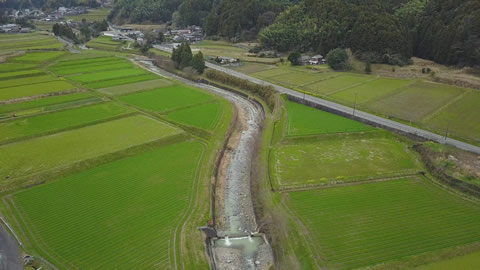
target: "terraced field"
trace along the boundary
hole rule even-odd
[[[159,80],[155,80],[145,81],[141,82],[115,86],[99,89],[100,92],[109,95],[120,95],[129,94],[146,90],[151,90],[157,88],[169,86],[173,84],[171,81],[164,79],[157,79]]]
[[[55,49],[57,50],[62,49],[64,45],[53,37],[45,34],[34,32],[35,33],[13,34],[2,34],[2,37],[0,37],[0,51],[4,52],[8,51],[31,50]]]
[[[186,86],[178,85],[162,88],[120,97],[119,99],[122,101],[137,107],[151,111],[158,112],[164,112],[180,108],[189,107],[201,103],[208,102],[213,100],[213,96],[204,92]]]
[[[75,93],[66,95],[52,96],[40,99],[36,99],[31,101],[27,101],[19,103],[5,104],[0,107],[0,115],[4,114],[9,113],[9,115],[27,110],[31,110],[33,109],[37,112],[47,111],[56,105],[59,105],[75,103],[89,99],[93,97],[91,94],[82,92]]]
[[[409,256],[453,246],[480,241],[480,205],[454,196],[421,178],[413,178],[343,187],[294,192],[288,194],[288,207],[297,215],[308,231],[312,247],[321,259],[318,263],[332,269],[352,269],[387,261],[399,259]]]
[[[287,136],[300,136],[320,134],[356,132],[372,131],[374,128],[365,124],[343,117],[330,113],[289,101],[287,101],[286,105],[288,112],[288,117],[286,133]]]
[[[295,90],[303,92],[352,107],[356,106],[358,109],[399,120],[443,135],[448,126],[448,122],[455,123],[455,128],[451,132],[451,136],[457,139],[480,145],[480,132],[473,127],[480,126],[480,120],[467,118],[471,120],[466,122],[461,103],[465,102],[467,107],[474,103],[463,97],[467,95],[475,99],[475,90],[431,82],[389,78],[376,76],[343,72],[332,72],[325,65],[311,68],[305,67],[292,67],[285,64],[270,65],[252,64],[248,63],[235,69],[261,79]],[[448,116],[449,120],[444,119]]]
[[[10,58],[6,64],[0,64],[0,156],[9,158],[0,160],[0,193],[8,202],[9,208],[1,202],[2,216],[8,215],[9,221],[26,244],[24,248],[38,257],[42,257],[61,269],[116,269],[120,268],[169,269],[179,262],[180,231],[177,226],[183,223],[192,210],[191,200],[197,195],[196,190],[200,175],[208,181],[212,164],[205,165],[203,157],[210,163],[224,138],[216,133],[226,132],[232,111],[230,103],[205,92],[150,73],[134,65],[127,58],[117,57],[117,53],[89,50],[76,54],[61,52],[36,52]],[[193,253],[204,252],[199,241]],[[208,211],[208,205],[202,204],[201,217]],[[198,192],[206,195],[206,187],[200,186]],[[194,260],[206,266],[205,257]],[[187,237],[198,236],[196,227],[194,233],[189,232]],[[53,199],[43,199],[38,203],[38,196],[47,196]]]
[[[55,81],[51,81],[39,83],[24,85],[16,86],[12,87],[0,88],[0,101],[4,100],[15,99],[26,97],[49,94],[56,92],[60,92],[77,88],[77,87],[64,80],[57,80]]]
[[[170,269],[173,265],[173,253],[175,249],[172,239],[176,229],[188,207],[193,194],[192,185],[197,181],[200,163],[204,152],[204,146],[197,142],[184,142],[166,146],[141,154],[113,162],[63,178],[49,184],[36,187],[14,195],[11,204],[16,206],[16,216],[22,219],[23,229],[28,232],[28,237],[36,241],[36,245],[41,254],[63,269]]]
[[[93,57],[84,59],[63,60],[48,68],[60,75],[68,76],[67,79],[84,84],[87,88],[97,89],[117,86],[158,79],[159,77],[140,68],[133,65],[131,62],[124,58],[108,56],[100,56],[96,57],[93,54]]]
[[[66,168],[77,162],[98,157],[107,154],[150,142],[181,133],[181,131],[171,126],[168,126],[156,120],[143,116],[134,116],[125,118],[42,137],[38,137],[33,139],[12,144],[8,144],[0,147],[0,155],[10,157],[0,161],[0,186],[14,182],[16,178],[34,174],[47,170]]]
[[[449,130],[449,133],[462,138],[473,140],[478,143],[480,143],[480,125],[477,124],[480,113],[480,94],[478,91],[471,91],[462,96],[460,99],[456,100],[438,113],[433,115],[431,119],[423,120],[424,124],[429,127],[436,130]]]
[[[55,132],[61,130],[93,123],[133,112],[133,110],[114,103],[106,103],[89,106],[85,106],[68,110],[52,113],[42,114],[26,118],[19,119],[11,121],[0,122],[0,144],[19,138]]]
[[[330,184],[341,183],[394,176],[405,174],[415,174],[419,169],[406,145],[380,132],[375,134],[359,135],[326,135],[313,142],[305,142],[293,144],[286,143],[277,147],[273,152],[275,179],[280,187],[299,187],[316,184]]]
[[[166,115],[167,119],[169,119],[179,123],[207,130],[214,130],[218,123],[224,113],[224,109],[227,105],[219,101],[220,102],[213,102],[209,103],[201,104],[197,106],[171,112]]]

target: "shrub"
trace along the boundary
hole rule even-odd
[[[332,50],[327,54],[326,59],[327,63],[332,69],[336,70],[340,70],[345,69],[349,66],[347,65],[348,61],[348,55],[345,49],[339,48],[337,48]]]
[[[300,60],[301,54],[297,51],[290,53],[290,56],[289,54],[288,59],[291,63],[291,64],[295,66],[300,65]]]
[[[275,89],[271,86],[260,85],[247,80],[236,77],[223,72],[218,71],[213,69],[209,69],[205,72],[206,78],[223,83],[231,86],[238,87],[248,92],[261,98],[268,106],[272,111],[275,107],[276,101],[276,94]]]

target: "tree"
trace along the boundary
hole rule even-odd
[[[300,65],[300,60],[301,54],[297,51],[290,53],[288,57],[288,59],[291,63],[291,64],[295,66]]]
[[[332,69],[337,70],[345,69],[347,67],[348,55],[345,49],[339,48],[337,48],[332,50],[327,54],[326,59],[327,63]]]
[[[200,51],[193,57],[192,62],[192,67],[200,74],[202,74],[204,72],[205,68],[205,62],[204,57],[201,51]]]
[[[176,64],[177,68],[182,69],[185,67],[190,66],[192,62],[193,55],[190,47],[188,43],[182,43],[179,47],[173,50],[171,58]]]

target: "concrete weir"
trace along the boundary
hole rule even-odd
[[[173,78],[186,84],[207,90],[230,101],[236,107],[237,115],[233,124],[233,129],[227,141],[226,150],[221,157],[219,172],[216,179],[217,185],[212,209],[216,215],[214,227],[208,226],[200,228],[207,234],[207,252],[210,257],[211,269],[228,270],[268,269],[273,263],[273,253],[270,245],[264,235],[258,232],[250,189],[251,183],[251,164],[255,156],[255,142],[261,135],[261,131],[264,118],[264,111],[258,103],[252,100],[246,95],[229,91],[203,83],[193,82],[158,68],[148,59],[139,59],[135,61],[151,71],[163,76]]]

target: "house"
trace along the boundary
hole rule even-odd
[[[322,55],[316,55],[314,56],[309,60],[309,64],[312,65],[316,65],[325,63],[325,61]]]

